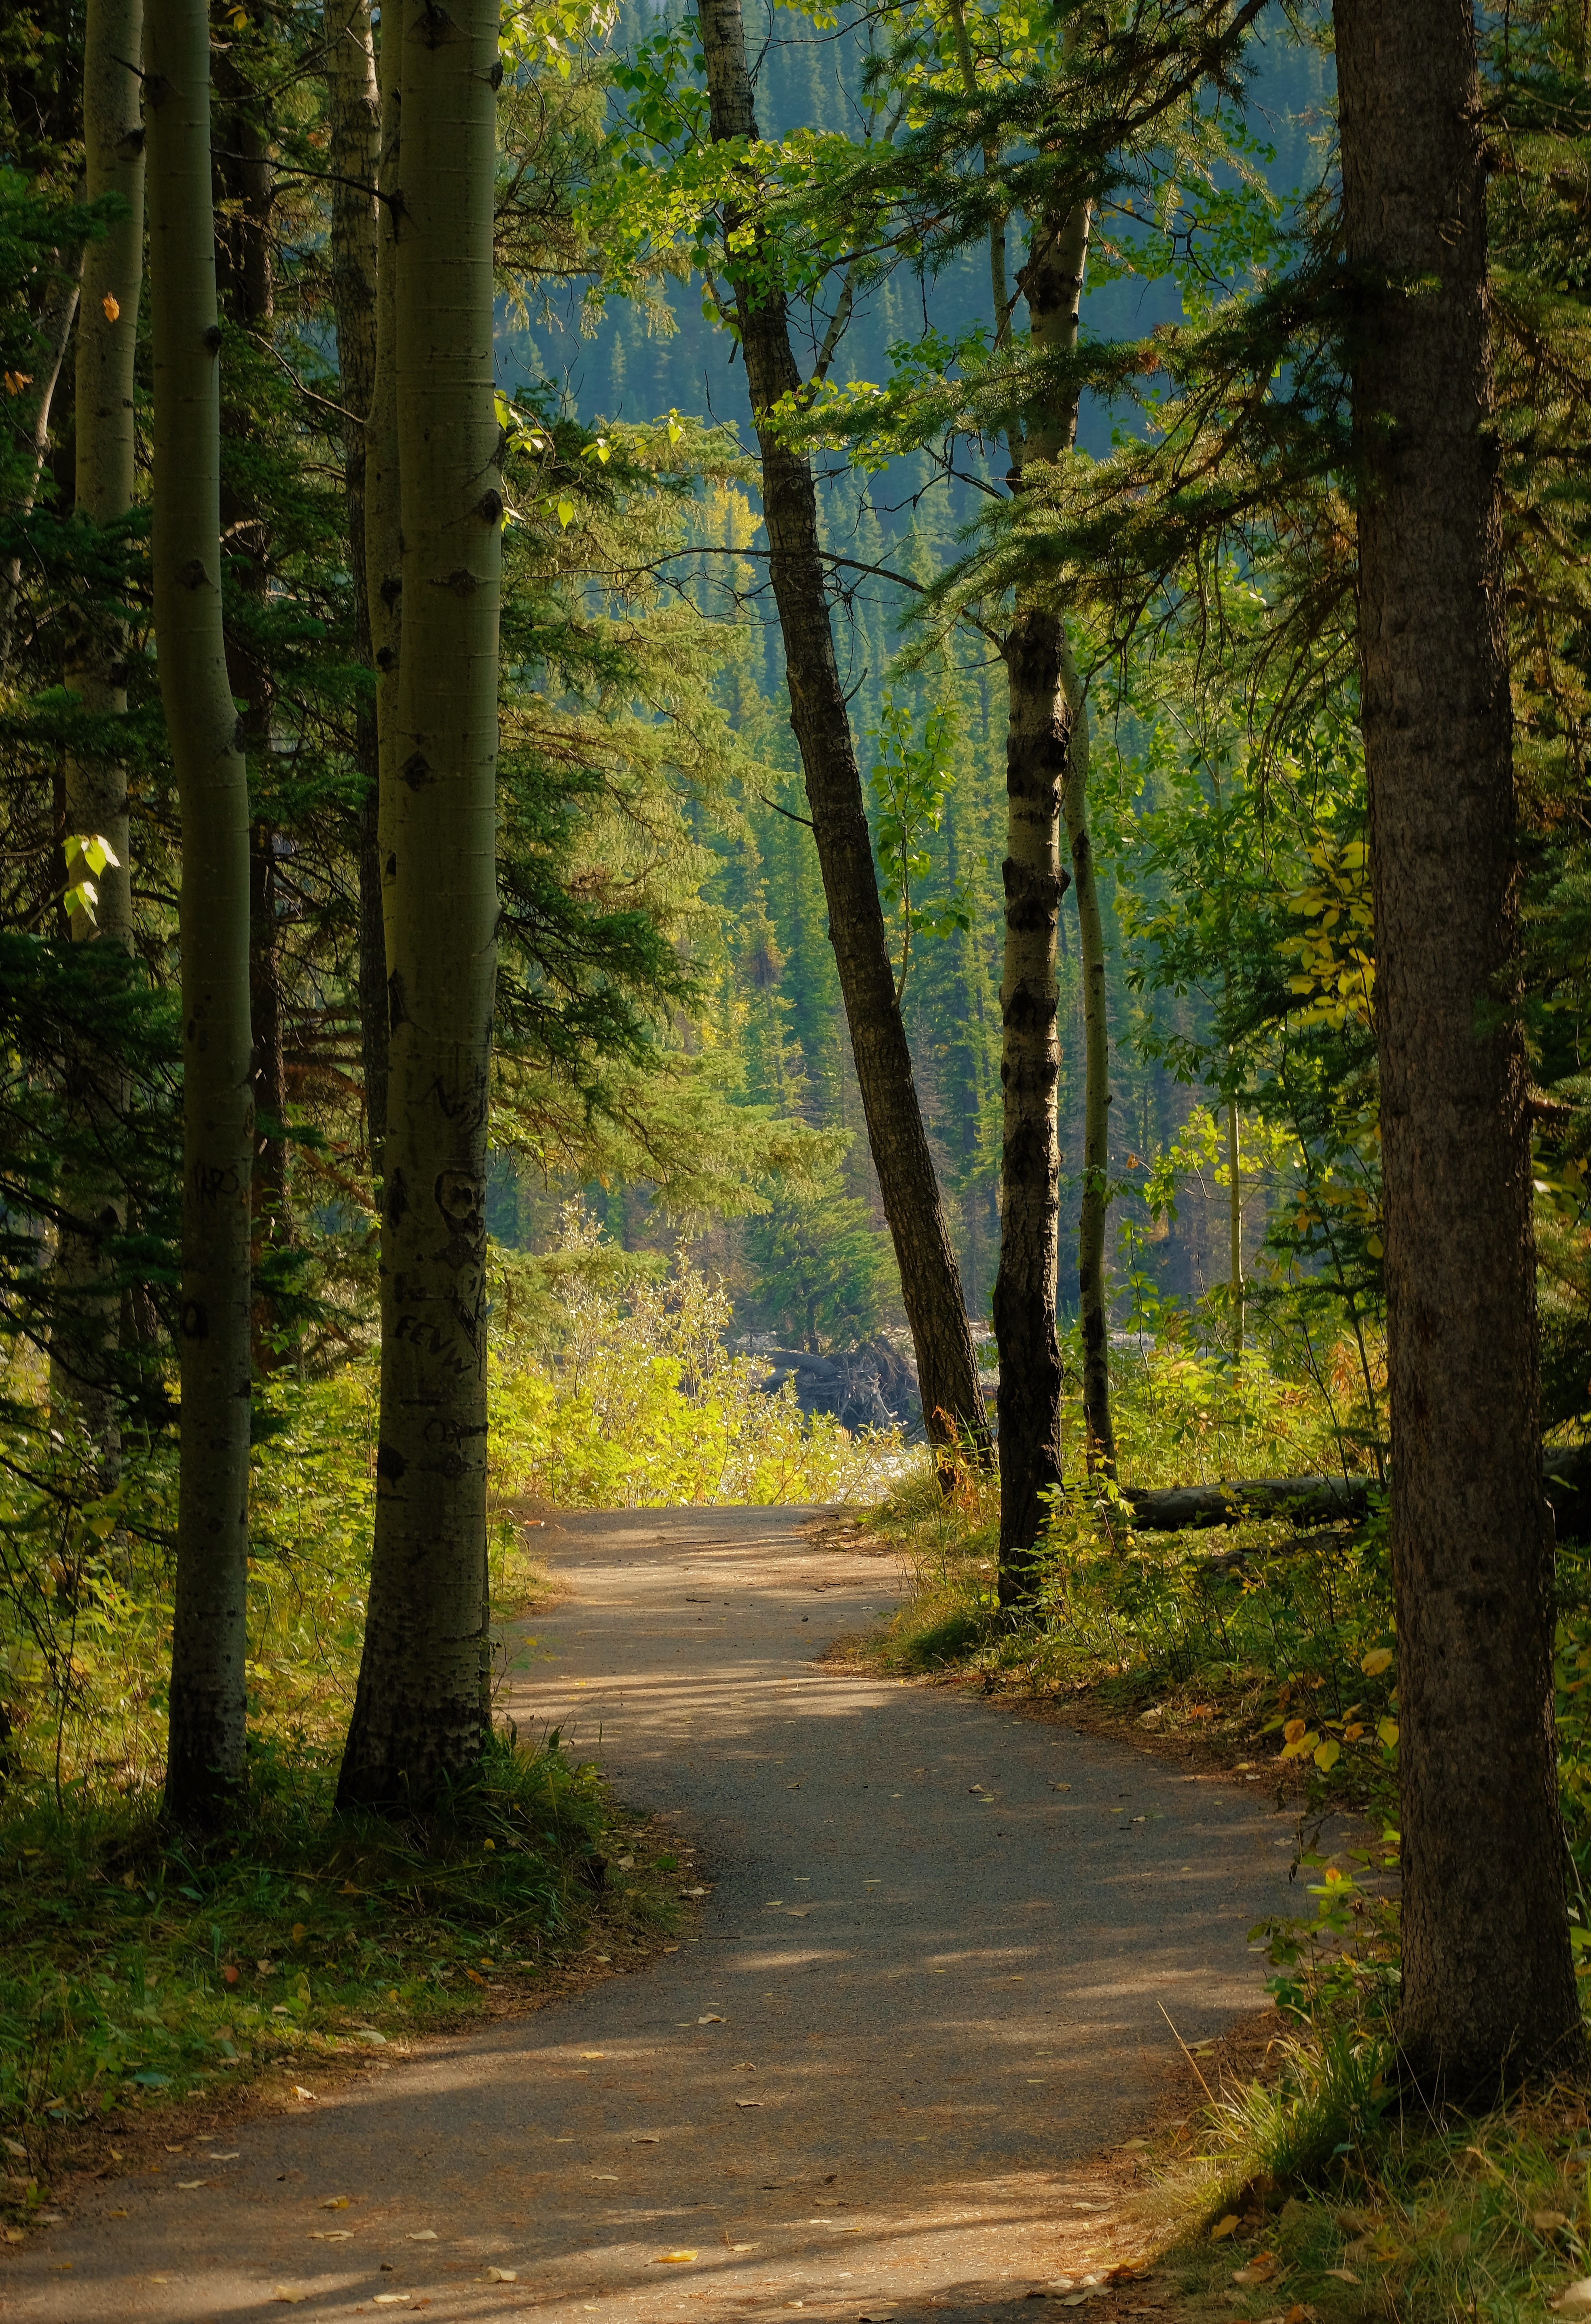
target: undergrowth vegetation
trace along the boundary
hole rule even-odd
[[[373,1509],[377,1385],[375,1353],[356,1351],[328,1373],[281,1370],[256,1386],[247,1664],[251,1775],[246,1815],[226,1843],[204,1851],[178,1840],[161,1822],[177,1453],[167,1433],[127,1443],[120,1480],[104,1491],[88,1446],[51,1425],[43,1367],[14,1354],[0,1383],[6,1416],[0,1456],[0,2118],[31,2156],[105,2111],[239,2079],[275,2060],[310,2061],[481,2007],[491,1982],[532,1978],[584,1947],[615,1960],[665,1933],[677,1910],[679,1854],[657,1851],[552,1735],[521,1742],[504,1728],[478,1777],[432,1815],[395,1823],[338,1812],[334,1790],[361,1654]],[[549,1586],[527,1553],[520,1507],[837,1499],[870,1484],[900,1447],[804,1417],[791,1397],[762,1394],[763,1366],[725,1351],[727,1303],[689,1263],[637,1262],[604,1241],[575,1205],[558,1249],[543,1259],[499,1261],[492,1380],[494,1686],[508,1678],[504,1626]]]

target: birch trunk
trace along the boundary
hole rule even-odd
[[[1243,1204],[1240,1126],[1236,1102],[1228,1105],[1227,1135],[1227,1158],[1229,1179],[1229,1277],[1235,1365],[1242,1366],[1244,1326],[1244,1285],[1243,1247]]]
[[[924,1416],[931,1442],[971,1442],[986,1459],[990,1443],[965,1301],[927,1138],[886,938],[858,764],[833,647],[811,466],[762,422],[782,396],[801,392],[782,290],[759,287],[744,272],[735,282],[736,310],[753,414],[757,425],[771,577],[782,637],[793,730],[800,748],[836,959],[868,1133],[917,1356]],[[757,136],[740,0],[705,0],[698,13],[715,142]]]
[[[429,1803],[478,1757],[485,1730],[486,1475],[485,1178],[495,953],[495,787],[502,501],[493,365],[493,241],[498,0],[459,0],[455,13],[411,5],[402,20],[401,229],[394,244],[396,374],[405,638],[396,706],[394,797],[382,802],[391,1047],[382,1252],[382,1397],[375,1545],[364,1657],[339,1787],[343,1799],[387,1807]]]
[[[180,1368],[181,1398],[180,1477],[166,1806],[176,1821],[203,1827],[219,1822],[244,1776],[245,1628],[250,1400],[249,1198],[253,1114],[250,1089],[248,808],[245,769],[227,677],[221,612],[218,345],[211,162],[208,22],[203,0],[148,0],[146,48],[154,399],[153,566],[161,687],[178,786],[182,842],[180,924],[184,1074],[184,1165]]]
[[[134,375],[143,263],[144,151],[139,69],[143,42],[143,0],[88,0],[84,32],[85,198],[120,196],[125,213],[86,250],[76,363],[76,503],[78,515],[100,527],[116,524],[134,505],[135,449]],[[120,1304],[103,1240],[125,1226],[125,1203],[115,1176],[88,1160],[68,1185],[57,1267],[57,1333],[51,1370],[58,1400],[73,1402],[96,1449],[102,1485],[108,1490],[120,1472],[119,1431],[112,1385]],[[63,771],[68,833],[104,838],[114,857],[98,878],[96,910],[73,912],[69,930],[75,941],[92,943],[99,967],[111,978],[124,976],[133,945],[130,842],[125,765],[109,744],[68,755]],[[67,679],[86,712],[106,720],[126,715],[125,625],[113,622],[87,630]],[[127,1075],[116,1059],[102,1054],[73,1059],[65,1096],[88,1156],[101,1148],[127,1103]]]
[[[340,376],[339,399],[350,418],[346,424],[344,466],[356,653],[361,665],[371,668],[374,650],[366,540],[368,453],[377,359],[378,206],[375,192],[381,162],[382,123],[368,0],[326,0],[324,19],[329,124],[331,287]],[[385,1129],[388,1030],[379,843],[379,748],[376,703],[362,696],[356,710],[356,760],[365,784],[358,821],[359,913],[359,992],[367,1145],[373,1173],[379,1175]]]
[[[1037,1583],[1033,1554],[1047,1505],[1061,1487],[1061,1365],[1056,1328],[1059,1152],[1057,1099],[1060,1058],[1058,1028],[1057,949],[1059,905],[1068,880],[1059,860],[1063,800],[1079,748],[1086,783],[1087,728],[1068,696],[1066,673],[1072,664],[1061,615],[1045,600],[1021,603],[1004,649],[1009,682],[1004,962],[1003,977],[1001,1245],[993,1309],[1001,1373],[999,1595],[1003,1605],[1022,1604]],[[1022,281],[1035,346],[1059,353],[1075,345],[1092,209],[1083,202],[1059,219],[1037,218]],[[1075,434],[1076,402],[1036,416],[1012,450],[1019,482],[1030,466],[1064,457]]]
[[[1487,273],[1485,109],[1470,0],[1335,0],[1346,255],[1355,300],[1349,347],[1357,479],[1359,641],[1377,958],[1375,1005],[1383,1164],[1392,1451],[1390,1524],[1399,1658],[1402,1968],[1397,2028],[1409,2073],[1435,2099],[1484,2106],[1549,2063],[1572,2074],[1586,2054],[1568,1933],[1553,1722],[1554,1556],[1540,1466],[1528,1071],[1519,992],[1518,858]]]

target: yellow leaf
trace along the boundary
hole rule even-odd
[[[1392,1665],[1393,1658],[1392,1649],[1387,1647],[1376,1647],[1364,1656],[1360,1666],[1364,1674],[1374,1678],[1382,1674]]]
[[[1210,2239],[1216,2241],[1224,2239],[1233,2234],[1241,2224],[1238,2215],[1229,2214],[1217,2222],[1210,2230]]]
[[[687,2264],[696,2260],[698,2254],[695,2249],[672,2251],[660,2255],[653,2264]]]
[[[1568,2224],[1568,2215],[1553,2209],[1544,2209],[1531,2213],[1531,2224],[1539,2231],[1545,2234],[1554,2233]]]
[[[1399,1738],[1399,1728],[1396,1720],[1387,1718],[1379,1721],[1376,1731],[1379,1739],[1388,1750],[1396,1748]]]
[[[1334,1739],[1327,1739],[1320,1744],[1313,1754],[1314,1762],[1322,1772],[1328,1772],[1340,1757],[1341,1746]]]
[[[106,291],[102,300],[102,308],[106,320],[111,323],[118,321],[121,310],[119,303],[112,293]]]
[[[1283,1729],[1284,1740],[1290,1744],[1301,1740],[1306,1733],[1307,1722],[1300,1718],[1288,1720]]]
[[[336,2195],[319,2200],[318,2207],[333,2210],[349,2208],[351,2199],[345,2195]]]

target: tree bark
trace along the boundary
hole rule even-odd
[[[1057,1094],[1060,1062],[1056,969],[1059,903],[1068,881],[1059,862],[1063,796],[1087,774],[1087,725],[1061,614],[1042,595],[1022,604],[1003,648],[1009,680],[1004,964],[1003,980],[1001,1246],[993,1308],[1001,1372],[999,1597],[1012,1606],[1030,1599],[1038,1580],[1032,1553],[1050,1499],[1061,1489],[1061,1366],[1056,1329],[1059,1149]],[[1021,283],[1035,346],[1061,353],[1075,346],[1092,209],[1083,202],[1059,219],[1035,219]],[[1013,488],[1021,491],[1029,467],[1065,457],[1075,435],[1076,402],[1034,412],[1024,437],[1013,437]]]
[[[1062,624],[1053,612],[1035,606],[1020,613],[1002,645],[1009,679],[1006,855],[1002,866],[1004,908],[1001,1073],[1004,1123],[1000,1254],[992,1305],[1000,1368],[999,1435],[1001,1496],[999,1596],[1004,1605],[1031,1599],[1036,1583],[1031,1553],[1046,1517],[1046,1499],[1061,1489],[1061,1369],[1056,1326],[1059,1157],[1056,1101],[1059,1067],[1056,961],[1059,905],[1067,881],[1058,857],[1060,807],[1072,728],[1061,678]]]
[[[1109,1052],[1104,932],[1087,815],[1091,735],[1085,692],[1069,646],[1063,641],[1060,673],[1073,722],[1062,805],[1073,869],[1083,981],[1085,1056],[1084,1184],[1078,1230],[1079,1310],[1083,1348],[1083,1393],[1087,1468],[1115,1475],[1116,1456],[1112,1414],[1105,1242],[1109,1197]]]
[[[1229,1179],[1228,1218],[1229,1240],[1229,1276],[1234,1362],[1240,1367],[1243,1360],[1244,1323],[1244,1286],[1243,1244],[1243,1205],[1240,1129],[1237,1105],[1234,1100],[1227,1108],[1227,1157]]]
[[[253,1118],[250,1087],[247,779],[227,676],[221,604],[218,331],[211,165],[208,20],[203,0],[150,0],[146,32],[154,400],[153,588],[162,694],[178,785],[182,841],[180,926],[184,1074],[180,1495],[166,1807],[175,1820],[201,1827],[219,1822],[244,1776],[245,1629],[250,1401],[249,1194]]]
[[[84,250],[76,252],[70,272],[63,272],[50,288],[39,327],[39,372],[32,383],[32,475],[20,501],[19,513],[25,516],[32,511],[48,452],[53,401],[78,310]],[[0,575],[0,678],[5,676],[12,650],[21,576],[21,553],[9,558]]]
[[[396,709],[394,798],[382,801],[392,1065],[381,1260],[383,1354],[375,1547],[363,1663],[340,1781],[341,1798],[386,1807],[428,1803],[479,1757],[486,1723],[486,1157],[495,958],[495,788],[502,502],[493,363],[493,238],[498,0],[462,0],[451,15],[426,5],[404,20],[402,71],[403,135],[394,290],[405,638]]]
[[[803,392],[791,343],[784,296],[742,271],[735,281],[736,314],[760,453],[771,578],[782,629],[792,724],[800,752],[833,945],[868,1133],[918,1362],[925,1421],[931,1443],[969,1443],[986,1459],[990,1444],[969,1323],[921,1113],[888,949],[859,769],[834,650],[810,462],[784,445],[765,419],[782,397]],[[757,139],[740,0],[704,0],[699,17],[714,141]]]
[[[144,150],[139,69],[143,42],[143,0],[88,0],[84,30],[85,198],[120,195],[125,214],[86,248],[76,364],[75,489],[78,515],[97,526],[117,524],[133,506],[135,480],[134,376],[143,264]],[[127,1077],[122,1062],[102,1050],[70,1061],[66,1102],[85,1149],[85,1163],[67,1185],[57,1265],[58,1303],[52,1385],[57,1400],[73,1403],[96,1449],[101,1482],[107,1491],[120,1474],[120,1439],[113,1379],[121,1305],[103,1243],[125,1225],[124,1191],[97,1157],[127,1103]],[[94,945],[93,957],[109,979],[125,977],[133,945],[131,857],[125,766],[111,747],[68,754],[63,770],[68,832],[106,840],[114,858],[97,879],[97,907],[70,916],[71,937]],[[87,629],[67,680],[87,713],[104,719],[125,716],[125,625],[115,621]]]
[[[1584,2052],[1568,1930],[1552,1713],[1553,1559],[1539,1465],[1531,1183],[1525,1052],[1518,1014],[1517,853],[1486,273],[1485,171],[1474,18],[1466,0],[1335,0],[1360,547],[1359,637],[1375,919],[1392,1434],[1391,1526],[1399,1643],[1404,1951],[1399,2034],[1409,2072],[1429,2094],[1488,2105],[1511,2080]]]
[[[326,0],[324,19],[329,124],[331,290],[338,344],[341,402],[347,412],[344,466],[356,654],[362,666],[372,668],[374,652],[367,556],[367,447],[377,367],[378,205],[374,190],[381,164],[382,121],[368,0]],[[376,702],[362,694],[355,711],[356,760],[365,786],[358,816],[359,991],[367,1148],[373,1174],[379,1175],[385,1131],[388,1035],[379,837],[379,747]]]

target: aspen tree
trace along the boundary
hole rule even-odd
[[[180,1494],[166,1806],[174,1820],[203,1827],[219,1821],[244,1774],[245,1618],[250,1412],[250,1176],[253,1119],[250,1077],[248,804],[245,769],[227,677],[221,609],[218,330],[211,171],[209,35],[204,0],[148,0],[144,94],[149,120],[150,261],[154,380],[153,565],[159,678],[179,794],[182,850],[180,915],[184,1123],[180,1369],[181,1400]]]
[[[402,16],[402,153],[394,199],[393,269],[403,637],[382,835],[391,1050],[381,1259],[383,1353],[375,1547],[363,1663],[339,1786],[343,1799],[385,1806],[424,1803],[478,1757],[484,1735],[486,1632],[486,1158],[495,953],[495,790],[502,501],[493,362],[493,241],[498,0],[412,5]]]
[[[113,526],[132,509],[135,484],[134,364],[143,266],[144,144],[138,66],[143,46],[143,0],[88,0],[84,30],[85,198],[120,198],[124,212],[85,250],[76,356],[75,485],[78,515],[97,525]],[[58,1314],[52,1365],[56,1397],[74,1402],[97,1452],[102,1481],[108,1489],[119,1471],[119,1434],[107,1375],[114,1354],[119,1306],[104,1253],[102,1238],[125,1225],[125,1204],[115,1178],[88,1161],[68,1184],[58,1259]],[[64,773],[66,825],[70,839],[102,842],[106,859],[95,873],[93,901],[79,893],[69,921],[74,940],[92,943],[106,973],[124,973],[134,945],[126,768],[109,742],[67,756]],[[86,712],[108,720],[126,714],[125,625],[102,622],[87,632],[68,679]],[[104,1056],[70,1061],[66,1095],[90,1153],[127,1103],[127,1075],[118,1061]]]

